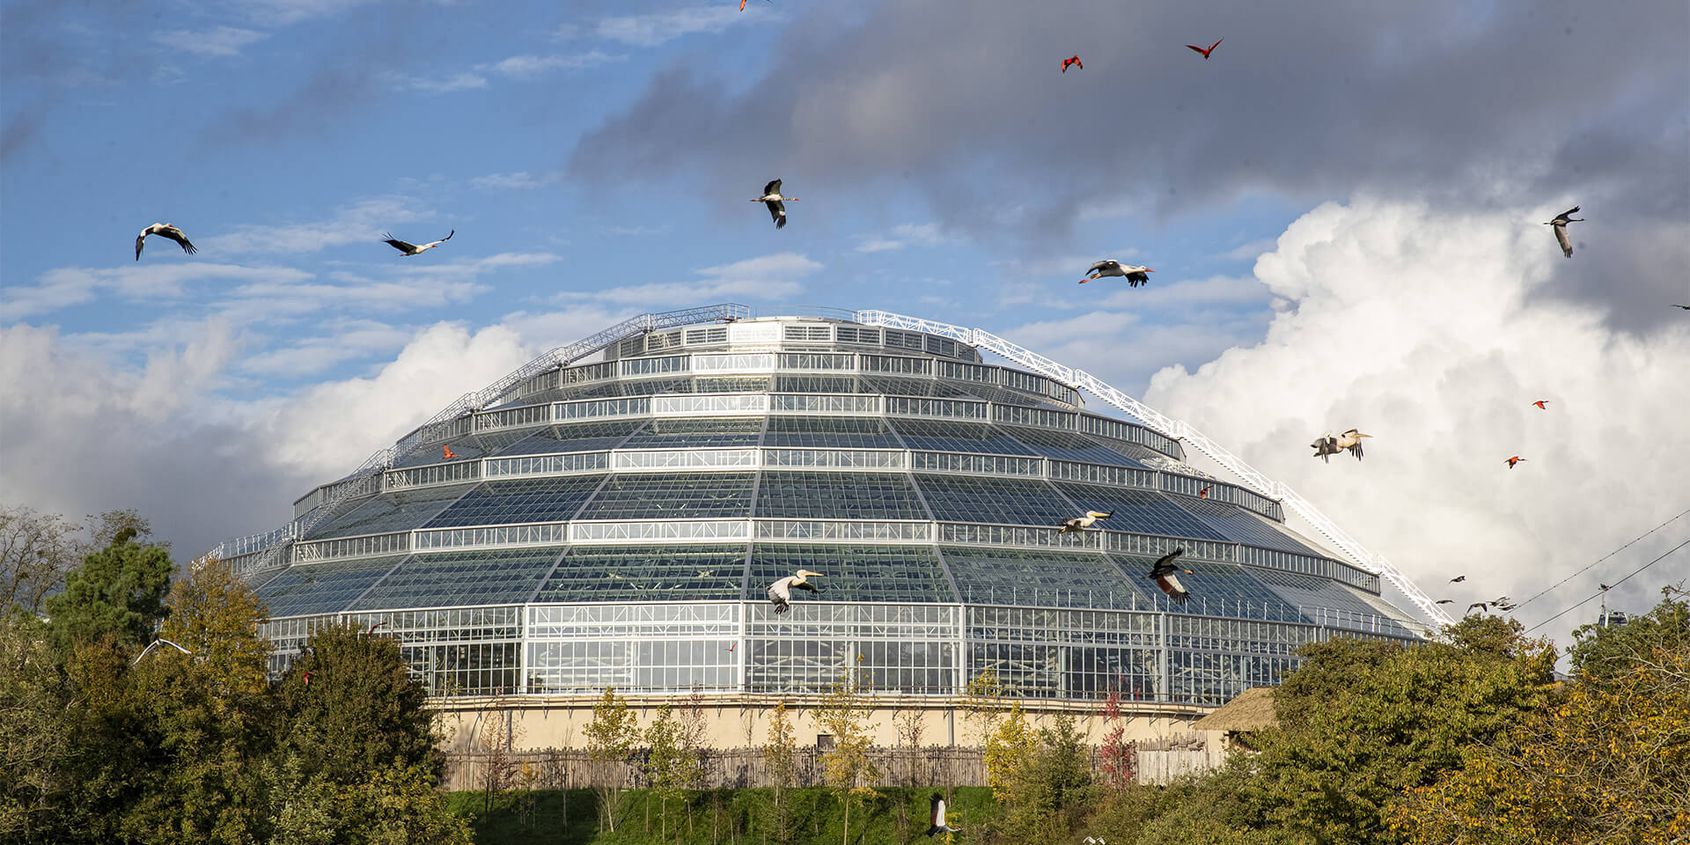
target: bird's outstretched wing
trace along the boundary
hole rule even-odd
[[[138,260],[142,252],[146,235],[145,231],[135,239],[135,259]]]
[[[783,228],[787,223],[784,208],[784,203],[770,200],[765,203],[777,228]]]
[[[813,584],[806,582],[796,582],[791,585],[792,588],[804,590],[811,592],[816,593],[821,591],[819,587]]]
[[[1565,228],[1565,224],[1557,224],[1552,226],[1556,238],[1565,257],[1571,257],[1573,253],[1573,248]]]
[[[449,240],[455,235],[455,228],[451,229],[448,235],[440,240],[441,244],[442,243]]]
[[[1190,49],[1196,52],[1201,55],[1204,54],[1204,48],[1197,45],[1187,44],[1188,49]]]
[[[197,253],[197,249],[180,229],[171,226],[162,228],[158,232],[159,235],[177,242],[187,254],[192,254]]]
[[[393,237],[390,234],[384,233],[384,242],[403,252],[411,252],[416,250],[416,245]]]
[[[765,196],[771,194],[778,193],[781,187],[782,180],[777,178],[766,184],[763,192]]]
[[[1570,218],[1571,215],[1580,211],[1580,206],[1575,206],[1558,216],[1558,219]]]
[[[1106,259],[1096,262],[1091,266],[1090,271],[1095,272],[1104,269],[1114,269],[1120,266],[1119,261],[1114,259]]]

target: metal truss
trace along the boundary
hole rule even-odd
[[[1202,452],[1263,495],[1280,501],[1360,566],[1379,575],[1405,594],[1427,618],[1443,625],[1454,621],[1423,591],[1382,556],[1371,552],[1308,501],[1285,485],[1271,479],[1184,422],[1168,417],[1083,370],[1067,367],[984,330],[957,326],[878,310],[856,311],[855,320],[864,324],[921,332],[947,337],[996,354],[1040,374],[1060,380],[1076,389],[1083,389],[1167,435]]]

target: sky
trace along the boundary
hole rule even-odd
[[[1295,3],[753,2],[518,2],[327,0],[5,3],[0,15],[0,502],[73,515],[136,506],[183,557],[287,521],[293,498],[344,473],[445,405],[541,353],[643,312],[732,300],[769,315],[827,307],[877,308],[982,328],[1101,378],[1199,429],[1305,497],[1438,598],[1529,597],[1664,521],[1665,527],[1516,613],[1533,626],[1689,538],[1690,425],[1682,387],[1689,357],[1690,275],[1690,7],[1678,0],[1596,7],[1576,2]],[[1690,575],[1687,549],[1614,589],[1609,604],[1641,611]],[[1309,461],[1310,439],[1354,426],[1373,434],[1364,463]],[[1074,282],[1105,256],[1155,267],[1149,287]],[[782,231],[749,199],[775,177],[798,198]],[[153,221],[178,224],[200,249],[193,257],[154,237],[136,262],[132,238]],[[1577,204],[1573,258],[1562,258],[1544,221]],[[444,247],[407,259],[380,242],[384,232],[422,243],[452,232]],[[1563,637],[1588,606],[1538,630]],[[1183,46],[1225,39],[1208,61]]]

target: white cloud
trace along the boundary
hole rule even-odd
[[[689,34],[719,32],[736,23],[752,20],[740,14],[734,6],[725,3],[669,10],[650,14],[610,17],[600,20],[590,31],[598,37],[636,46],[652,47]]]
[[[314,18],[334,15],[355,7],[367,4],[373,0],[238,0],[238,5],[247,9],[253,20],[270,25],[286,25]]]
[[[578,70],[625,59],[625,56],[593,50],[584,53],[568,55],[557,54],[541,56],[524,54],[512,56],[497,62],[481,66],[480,69],[512,78],[525,79],[558,70]]]
[[[557,184],[560,180],[561,174],[557,173],[534,174],[526,171],[519,171],[505,174],[490,174],[470,179],[471,187],[482,190],[530,190],[553,184]]]
[[[822,269],[823,265],[799,253],[783,252],[700,269],[696,272],[703,278],[691,281],[655,283],[625,286],[590,292],[568,292],[557,296],[559,302],[592,301],[616,304],[647,306],[652,303],[675,302],[704,303],[726,297],[738,297],[762,300],[778,300],[795,294],[803,288],[798,280]]]
[[[447,93],[484,88],[488,86],[488,80],[484,75],[470,71],[463,71],[449,76],[437,78],[419,77],[400,77],[398,80],[401,88],[429,93]]]
[[[155,36],[155,41],[168,47],[204,57],[230,57],[239,55],[243,48],[268,37],[266,33],[253,30],[226,26],[218,26],[210,29],[197,31],[181,30],[168,31]]]
[[[865,237],[856,249],[857,252],[870,253],[899,250],[911,246],[933,246],[944,242],[944,237],[937,223],[926,224],[902,224],[894,227],[889,234]]]
[[[1146,403],[1202,430],[1270,476],[1288,484],[1438,597],[1465,603],[1507,594],[1521,600],[1683,508],[1683,455],[1690,454],[1690,426],[1683,425],[1682,362],[1690,360],[1690,324],[1639,336],[1607,329],[1596,314],[1546,295],[1552,269],[1560,260],[1522,220],[1544,219],[1531,213],[1466,214],[1420,206],[1358,201],[1351,205],[1324,204],[1290,225],[1273,252],[1258,259],[1254,273],[1274,295],[1290,300],[1258,345],[1230,350],[1194,371],[1173,367],[1153,377]],[[1530,626],[1678,541],[1645,542],[1515,615]],[[1308,443],[1324,431],[1353,426],[1374,435],[1364,462],[1311,460]],[[1609,601],[1639,611],[1655,603],[1659,583],[1686,577],[1684,565],[1655,569]],[[1588,617],[1575,612],[1545,630],[1560,636]],[[1502,460],[1517,453],[1529,462],[1509,471]],[[1552,400],[1547,413],[1528,405],[1536,399]],[[1457,573],[1469,576],[1461,586],[1447,583]]]
[[[111,293],[130,301],[141,300],[177,299],[185,295],[190,284],[207,281],[285,283],[311,278],[309,274],[292,268],[195,262],[142,264],[112,268],[67,267],[50,270],[42,274],[35,285],[8,287],[0,295],[0,312],[5,320],[19,320],[91,301],[104,293]]]
[[[231,232],[207,238],[201,243],[202,251],[222,253],[312,253],[334,246],[365,242],[379,243],[383,232],[389,227],[422,219],[423,210],[407,197],[375,197],[356,202],[342,208],[327,219],[300,223],[267,225],[249,224],[238,226]]]
[[[348,320],[336,322],[328,333],[301,339],[282,347],[245,358],[239,364],[239,370],[256,375],[296,378],[321,372],[342,363],[376,354],[388,354],[403,347],[414,335],[411,331],[373,320]]]

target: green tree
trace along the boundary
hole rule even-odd
[[[870,709],[854,673],[845,671],[821,704],[811,713],[818,731],[832,736],[834,746],[823,755],[822,761],[825,783],[834,789],[842,807],[844,824],[842,842],[849,843],[851,809],[865,799],[877,793],[867,784],[878,776],[878,768],[869,753],[872,741],[867,725]]]
[[[660,839],[668,840],[668,809],[670,802],[684,797],[686,788],[693,782],[695,763],[687,749],[683,747],[682,728],[670,705],[664,703],[644,733],[648,754],[645,767],[648,782],[659,798]]]
[[[47,638],[46,625],[25,613],[0,613],[0,841],[34,842],[49,839],[67,793],[66,771],[71,761],[74,738],[64,715],[69,698]]]
[[[164,601],[174,567],[166,546],[136,543],[137,526],[120,529],[108,545],[88,555],[82,564],[67,576],[64,592],[47,598],[46,605],[51,618],[54,643],[64,655],[75,641],[95,641],[109,635],[121,644],[140,645],[149,641],[153,628],[166,611]]]
[[[626,764],[639,737],[637,718],[625,701],[617,696],[614,689],[607,687],[601,700],[594,706],[592,719],[585,728],[588,752],[599,770],[594,781],[602,823],[612,832],[616,831],[621,809]]]
[[[1083,807],[1092,782],[1090,750],[1071,715],[1061,712],[1052,718],[1049,725],[1038,730],[1040,746],[1035,776],[1036,785],[1043,795],[1043,803],[1050,808],[1056,828],[1052,838],[1064,838]]]
[[[1042,827],[1042,817],[1048,810],[1037,781],[1037,770],[1040,753],[1039,736],[1017,701],[1011,707],[1008,714],[997,720],[997,726],[985,740],[984,759],[988,783],[997,802],[1003,809],[1003,826],[1011,837],[1024,838]]]
[[[789,791],[795,786],[797,769],[795,750],[796,744],[793,727],[788,716],[786,702],[779,702],[770,715],[767,741],[762,752],[773,794],[771,824],[777,841],[784,845],[791,839],[789,801]]]

